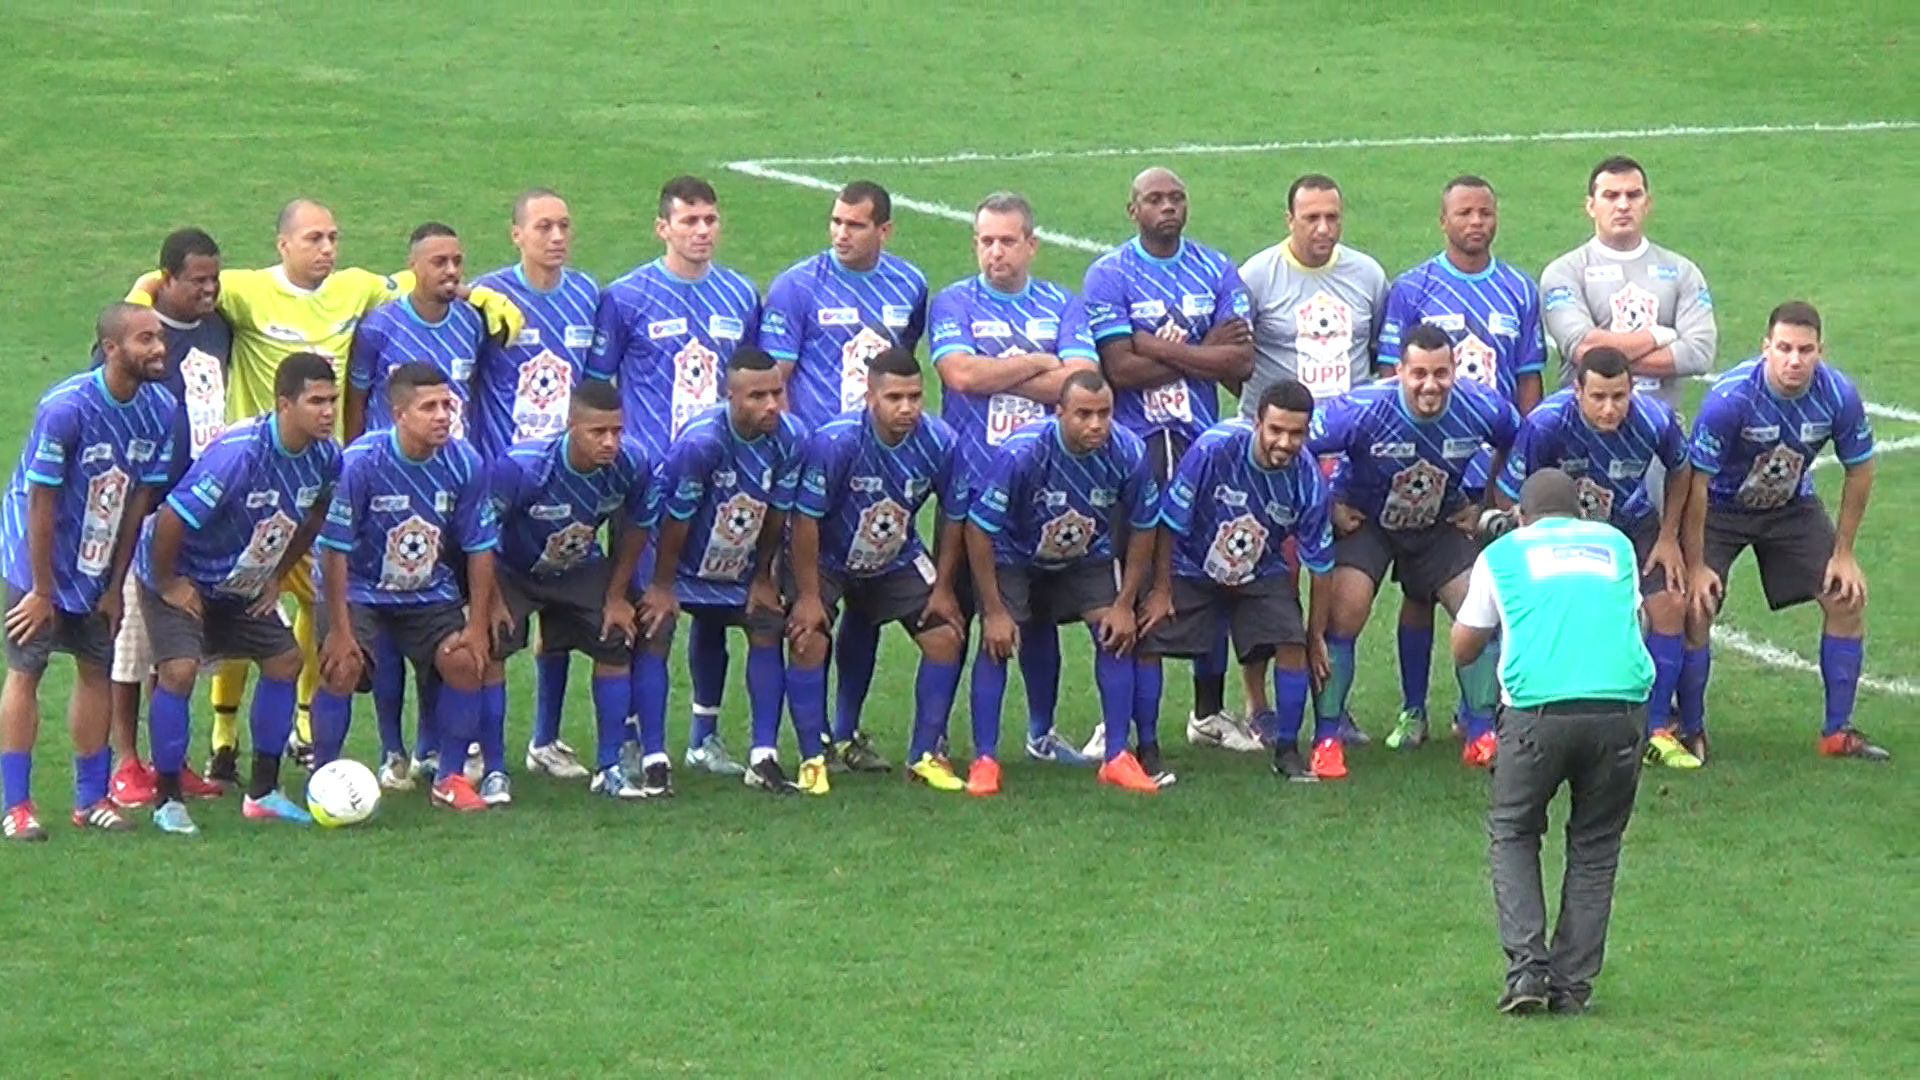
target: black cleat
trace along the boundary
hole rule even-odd
[[[1177,776],[1164,767],[1159,745],[1143,743],[1136,749],[1136,757],[1145,773],[1154,780],[1157,787],[1166,788],[1173,785],[1177,780]]]
[[[1590,997],[1588,993],[1561,988],[1552,988],[1549,993],[1548,1010],[1555,1015],[1573,1016],[1583,1014],[1590,1009]]]
[[[1542,1011],[1549,1006],[1549,989],[1545,978],[1541,975],[1529,973],[1520,976],[1509,984],[1506,991],[1496,1003],[1496,1010],[1503,1014],[1514,1015],[1528,1015]]]
[[[1703,728],[1700,732],[1680,736],[1680,741],[1700,762],[1702,766],[1709,763],[1709,740],[1706,732]]]
[[[1318,777],[1300,753],[1296,746],[1288,745],[1282,747],[1273,755],[1272,770],[1275,775],[1291,782],[1310,783],[1318,781]]]
[[[800,792],[799,787],[787,777],[776,757],[766,757],[750,766],[745,775],[744,780],[747,786],[760,790],[772,795],[794,795]]]
[[[222,746],[214,749],[205,771],[205,778],[210,781],[227,785],[237,785],[240,780],[238,773],[238,748]]]
[[[642,780],[639,786],[640,798],[645,799],[672,798],[675,793],[672,782],[672,771],[669,762],[657,761],[645,766],[642,771]]]

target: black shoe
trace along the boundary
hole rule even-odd
[[[1549,1006],[1549,989],[1545,978],[1541,975],[1528,973],[1520,976],[1509,983],[1506,991],[1496,1004],[1496,1010],[1504,1014],[1525,1015],[1536,1013]]]
[[[745,783],[749,786],[773,795],[798,795],[800,788],[787,777],[776,758],[767,757],[750,766],[744,777]]]
[[[230,785],[237,785],[239,781],[237,748],[224,746],[215,748],[209,760],[204,777],[210,781]]]
[[[1143,743],[1136,749],[1136,757],[1145,773],[1154,779],[1157,787],[1164,788],[1171,786],[1177,779],[1176,775],[1164,767],[1158,743]]]
[[[1590,1009],[1590,997],[1588,993],[1559,988],[1553,988],[1550,992],[1548,1002],[1548,1010],[1555,1015],[1581,1015]]]
[[[1681,736],[1681,742],[1700,762],[1704,766],[1709,762],[1709,739],[1704,729],[1693,734]]]
[[[671,798],[675,793],[672,782],[672,773],[670,764],[663,761],[658,761],[646,766],[642,769],[642,780],[639,786],[641,799]]]
[[[1294,745],[1283,746],[1275,753],[1272,763],[1272,770],[1275,775],[1291,782],[1312,783],[1319,779]]]

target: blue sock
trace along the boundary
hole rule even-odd
[[[542,653],[535,659],[536,681],[536,706],[532,744],[536,746],[545,746],[558,740],[570,668],[571,653]]]
[[[505,734],[507,705],[506,685],[501,682],[483,685],[480,692],[480,705],[478,738],[486,772],[506,772]]]
[[[1285,669],[1276,665],[1273,674],[1276,708],[1278,719],[1276,738],[1278,747],[1296,746],[1311,690],[1310,673],[1305,669]]]
[[[30,751],[0,751],[0,787],[4,789],[4,811],[10,811],[16,807],[31,800],[31,785],[32,757]]]
[[[1825,692],[1825,718],[1823,734],[1830,735],[1850,725],[1862,669],[1864,645],[1863,639],[1839,637],[1823,633],[1820,651],[1820,666]]]
[[[1328,633],[1326,639],[1330,660],[1331,672],[1327,682],[1315,699],[1315,742],[1337,737],[1341,718],[1345,715],[1347,700],[1354,678],[1356,637]]]
[[[112,755],[110,747],[104,747],[92,753],[75,755],[75,784],[76,808],[90,807],[107,798],[111,768]]]
[[[1412,627],[1400,625],[1397,634],[1398,657],[1404,709],[1425,715],[1428,696],[1434,633],[1432,626]]]
[[[1134,666],[1134,688],[1132,698],[1131,715],[1141,746],[1157,745],[1159,721],[1163,688],[1163,667],[1157,658],[1154,662],[1136,660]]]
[[[786,690],[789,709],[801,757],[805,759],[826,753],[827,739],[827,668],[789,667],[786,672]]]
[[[437,722],[440,757],[439,778],[450,778],[461,773],[467,757],[468,748],[478,727],[482,708],[482,691],[457,689],[443,684],[438,689],[435,713]]]
[[[406,696],[407,662],[388,633],[382,632],[376,636],[372,653],[372,695],[383,753],[405,752],[405,744],[402,720]]]
[[[156,684],[151,697],[149,718],[150,726],[150,754],[155,771],[162,773],[179,773],[185,766],[190,738],[190,704],[187,698]]]
[[[1131,716],[1134,703],[1135,664],[1131,657],[1096,648],[1095,671],[1106,745],[1105,759],[1110,761],[1127,751]]]
[[[992,659],[983,648],[976,653],[973,663],[970,690],[970,708],[973,743],[975,756],[997,758],[997,746],[1001,728],[1002,711],[1008,676],[1008,664]]]
[[[1668,711],[1681,680],[1685,654],[1684,637],[1679,634],[1649,633],[1645,641],[1654,666],[1654,675],[1649,696],[1647,722],[1648,734],[1666,726],[1668,719]]]
[[[1684,652],[1678,690],[1680,728],[1683,735],[1690,736],[1702,733],[1704,729],[1707,687],[1711,669],[1711,645],[1697,647],[1687,646]]]
[[[960,680],[961,670],[960,665],[937,663],[922,657],[917,670],[914,697],[914,717],[909,749],[909,763],[919,761],[922,755],[932,753],[947,732],[949,718]]]
[[[416,753],[423,756],[440,746],[440,720],[439,697],[441,685],[437,672],[429,668],[424,670],[415,669],[415,688],[418,699],[417,712]]]
[[[870,687],[876,665],[880,639],[879,627],[850,608],[842,614],[834,645],[834,659],[836,686],[833,737],[836,742],[848,742],[859,729],[861,715]]]
[[[335,760],[340,756],[350,725],[352,697],[335,693],[323,687],[316,691],[310,706],[310,716],[315,768]]]
[[[618,763],[626,729],[626,719],[630,711],[631,682],[628,675],[596,675],[591,682],[596,721],[596,771]]]
[[[1030,738],[1037,739],[1053,729],[1058,699],[1061,668],[1061,649],[1058,627],[1049,623],[1036,622],[1021,627],[1018,660],[1024,683],[1028,714],[1028,733]],[[1005,670],[1002,664],[1000,691],[1002,701],[1004,696]],[[997,737],[999,726],[997,715],[993,729]]]
[[[785,692],[785,664],[781,645],[749,645],[746,669],[752,738],[752,746],[755,751],[776,749]]]
[[[628,710],[636,719],[643,756],[664,756],[667,752],[666,718],[670,687],[670,679],[667,655],[643,651],[635,656],[631,670]]]
[[[273,748],[272,753],[285,746],[293,727],[297,690],[293,681],[261,677],[256,685],[249,714],[249,728],[253,747],[258,748]]]
[[[688,652],[693,705],[689,745],[698,747],[716,732],[728,671],[727,628],[724,623],[696,618],[692,623]]]

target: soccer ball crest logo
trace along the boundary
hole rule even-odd
[[[541,353],[521,366],[516,395],[537,409],[544,410],[554,406],[570,395],[572,376],[571,367],[549,351],[543,349]]]
[[[1474,334],[1470,333],[1453,348],[1457,371],[1460,377],[1477,382],[1489,388],[1496,387],[1497,354],[1494,349],[1483,342]]]
[[[545,544],[539,561],[543,570],[552,571],[572,568],[592,551],[595,541],[595,531],[583,523],[575,521],[550,534]]]
[[[903,547],[909,534],[909,515],[905,509],[890,499],[884,499],[862,511],[859,517],[853,549],[848,560],[850,569],[861,571],[877,570],[893,559]]]
[[[1612,313],[1611,332],[1626,333],[1650,328],[1657,322],[1659,299],[1637,283],[1630,282],[1611,297],[1610,304]]]
[[[408,580],[422,580],[439,554],[439,528],[415,515],[388,530],[386,557],[387,565],[402,578]]]
[[[1436,521],[1447,483],[1447,472],[1433,463],[1423,459],[1395,474],[1392,479],[1381,522],[1385,528],[1395,531],[1428,527]]]
[[[894,343],[889,338],[863,325],[859,332],[846,342],[842,349],[841,396],[840,406],[843,410],[858,407],[866,395],[868,387],[867,363]]]
[[[88,505],[90,515],[102,518],[117,518],[124,504],[125,496],[129,486],[129,476],[116,466],[94,477],[88,484]]]
[[[297,527],[293,519],[283,512],[277,512],[272,516],[263,520],[255,526],[248,549],[248,558],[264,563],[277,561],[290,542]]]
[[[1075,510],[1069,510],[1052,518],[1043,525],[1035,554],[1038,559],[1055,562],[1070,561],[1087,555],[1093,541],[1097,524],[1094,519]]]
[[[1576,483],[1576,494],[1580,507],[1582,518],[1595,521],[1606,521],[1610,519],[1611,509],[1614,493],[1608,488],[1588,478],[1582,477]]]
[[[746,545],[756,540],[763,519],[765,507],[761,502],[743,492],[735,494],[717,508],[715,520],[715,532],[718,538],[729,545]]]
[[[196,348],[191,350],[182,361],[180,369],[187,395],[196,398],[219,395],[222,391],[219,360]]]
[[[1295,309],[1297,351],[1317,359],[1327,359],[1343,354],[1352,343],[1353,313],[1349,305],[1324,291],[1318,291],[1303,304]]]
[[[1736,497],[1740,505],[1752,509],[1772,509],[1786,504],[1796,495],[1803,473],[1804,459],[1800,453],[1785,445],[1777,445],[1771,451],[1757,456]]]
[[[1209,575],[1224,585],[1239,585],[1250,579],[1255,565],[1264,552],[1268,529],[1250,514],[1243,514],[1220,525],[1208,554],[1206,569]]]
[[[719,355],[695,338],[690,340],[674,357],[675,397],[709,404],[717,398],[717,376],[720,360]]]

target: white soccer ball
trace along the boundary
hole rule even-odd
[[[367,766],[359,762],[342,758],[328,763],[317,770],[309,777],[306,788],[306,798],[309,810],[319,824],[329,827],[342,827],[357,824],[370,818],[380,805],[381,793],[376,776]]]

